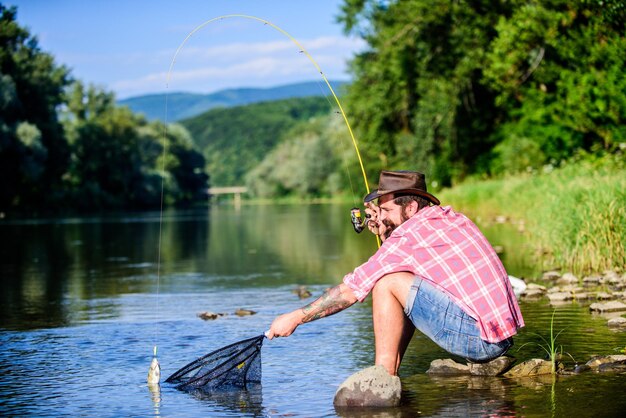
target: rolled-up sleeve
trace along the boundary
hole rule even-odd
[[[357,298],[360,302],[364,301],[375,285],[381,278],[387,274],[403,271],[414,272],[410,260],[412,256],[410,251],[408,251],[406,238],[401,236],[395,236],[392,234],[369,260],[356,268],[352,272],[345,275],[343,281],[354,293]]]

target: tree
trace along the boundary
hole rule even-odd
[[[154,208],[160,205],[163,182],[163,199],[166,204],[188,204],[206,198],[206,193],[208,177],[204,171],[204,158],[196,149],[188,132],[181,125],[170,125],[167,130],[160,122],[147,123],[143,117],[133,114],[128,108],[115,105],[114,95],[93,86],[86,87],[77,80],[67,92],[67,110],[64,116],[66,132],[72,148],[72,163],[68,177],[75,207],[91,210],[113,208]]]
[[[40,50],[37,39],[16,22],[16,9],[0,5],[0,178],[2,182],[0,189],[0,210],[58,204],[64,196],[62,176],[67,170],[69,162],[69,149],[57,116],[57,109],[63,102],[63,91],[70,81],[67,67],[56,65],[52,56]]]
[[[614,147],[618,138],[623,138],[626,88],[624,78],[624,17],[626,8],[623,1],[563,0],[521,1],[409,1],[345,0],[339,20],[347,32],[363,37],[370,47],[355,57],[350,66],[355,77],[347,98],[349,112],[368,158],[378,162],[369,168],[420,168],[441,185],[448,185],[469,175],[522,169],[520,162],[512,160],[517,139],[525,142],[524,149],[533,149],[536,164],[565,158],[579,148]]]

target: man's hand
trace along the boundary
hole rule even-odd
[[[291,335],[295,330],[302,322],[303,313],[301,309],[278,316],[272,323],[270,330],[266,333],[266,337],[271,340],[275,337],[287,337]]]
[[[319,319],[323,317],[332,315],[345,309],[354,304],[358,300],[353,292],[349,287],[343,283],[334,287],[327,289],[324,294],[314,301],[300,309],[278,316],[272,323],[270,330],[267,331],[266,336],[269,340],[275,337],[287,337],[291,335],[300,324]]]
[[[381,238],[383,242],[385,239],[385,233],[388,227],[380,221],[380,208],[376,204],[368,201],[365,205],[365,209],[366,215],[370,215],[367,219],[367,226],[370,231]]]

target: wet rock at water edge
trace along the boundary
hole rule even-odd
[[[509,369],[512,364],[517,360],[513,357],[501,356],[491,361],[484,363],[468,363],[469,369],[470,374],[476,376],[497,376],[503,373]]]
[[[553,373],[552,369],[553,365],[551,361],[539,359],[531,359],[513,367],[513,368],[504,374],[504,377],[512,378],[536,376],[549,374]],[[557,373],[564,367],[559,363],[555,369]]]
[[[573,295],[571,293],[567,292],[554,292],[552,293],[548,293],[547,295],[548,299],[552,302],[559,302],[568,301],[573,299]]]
[[[610,355],[608,356],[598,356],[594,357],[584,364],[576,366],[572,373],[581,373],[587,371],[591,371],[599,373],[622,373],[626,372],[626,355]]]
[[[394,407],[400,405],[401,391],[401,384],[399,376],[391,376],[383,366],[377,365],[362,370],[352,375],[341,384],[336,392],[334,399],[334,406],[339,408],[348,407]]]
[[[626,304],[618,301],[610,301],[612,302],[600,303],[594,303],[590,305],[590,310],[593,312],[598,312],[602,313],[609,312],[615,312],[626,311]]]
[[[564,274],[559,278],[556,281],[557,284],[569,284],[569,285],[573,284],[577,284],[579,280],[576,276],[569,272]]]
[[[235,311],[235,315],[242,317],[243,316],[248,316],[256,314],[257,312],[252,310],[240,308]]]
[[[292,293],[296,294],[300,299],[304,299],[308,298],[312,296],[312,293],[304,286],[299,286],[293,290],[292,289]]]
[[[607,356],[596,356],[589,360],[586,364],[588,366],[592,369],[596,369],[605,364],[618,363],[626,362],[626,355],[609,355]]]
[[[609,319],[607,325],[611,328],[626,328],[626,318],[622,317],[617,317]]]
[[[546,271],[548,272],[544,272],[542,276],[542,279],[548,281],[554,281],[560,278],[561,276],[561,274],[557,271]]]
[[[615,296],[606,292],[598,292],[596,295],[596,299],[599,300],[608,300],[615,299]]]
[[[465,375],[470,374],[470,366],[458,363],[451,359],[438,359],[432,361],[429,368],[426,373],[430,374],[447,375]]]
[[[599,285],[601,278],[600,276],[588,276],[584,278],[583,279],[583,286],[588,287],[596,286]]]
[[[615,362],[611,363],[603,364],[598,367],[598,372],[603,373],[622,373],[626,372],[626,361],[621,361],[623,362]]]
[[[200,319],[207,320],[214,320],[220,317],[227,315],[226,313],[215,313],[207,311],[205,311],[197,314],[197,315]]]
[[[545,292],[545,290],[535,289],[527,289],[521,293],[521,297],[525,299],[529,299],[540,298],[544,296]]]

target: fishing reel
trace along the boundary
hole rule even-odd
[[[351,218],[351,222],[356,233],[361,233],[365,228],[367,223],[370,216],[369,214],[366,214],[364,219],[362,215],[361,209],[357,207],[353,207],[350,212]]]

